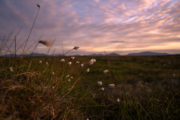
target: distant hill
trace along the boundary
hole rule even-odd
[[[32,54],[27,54],[27,56],[49,56],[47,54],[41,53],[30,53]]]
[[[106,56],[119,56],[119,54],[115,53],[108,53],[110,54],[106,54]]]
[[[43,56],[49,56],[49,55],[42,53],[32,53],[30,54],[20,54],[16,55],[18,57],[22,56],[26,57],[31,56],[40,56],[38,57]],[[1,56],[5,57],[14,57],[15,55],[13,54],[8,54],[4,55]]]
[[[147,56],[160,55],[170,55],[167,53],[162,53],[152,52],[146,51],[148,52],[144,52],[134,53],[129,53],[128,56]]]
[[[96,54],[92,54],[89,56],[119,56],[119,54],[115,53],[102,54],[98,54],[94,53]]]
[[[104,56],[104,54],[98,54],[94,53],[94,54],[87,55],[90,56]]]

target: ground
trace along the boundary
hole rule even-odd
[[[70,57],[16,57],[0,58],[0,119],[8,120],[12,120],[16,119],[21,120],[29,120],[33,119],[38,120],[62,120],[60,119],[72,120],[133,120],[137,119],[142,120],[154,120],[158,119],[171,120],[180,120],[180,105],[179,107],[180,99],[180,55],[170,55],[168,56],[145,56],[141,57],[131,56],[104,56],[98,57],[86,56],[76,57],[73,59]],[[89,62],[93,57],[96,61],[91,66]],[[85,64],[82,68],[81,64]],[[72,64],[67,64],[72,61]],[[99,81],[103,84],[98,84]],[[107,72],[103,73],[105,69]],[[89,67],[89,73],[87,70]]]

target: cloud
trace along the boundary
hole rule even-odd
[[[94,0],[95,3],[98,3],[102,0]]]
[[[180,1],[176,0],[107,0],[85,0],[55,0],[51,1],[47,0],[42,0],[44,1],[40,1],[41,6],[40,13],[31,37],[30,43],[37,41],[37,38],[42,35],[42,39],[56,39],[55,47],[61,52],[61,48],[63,43],[65,49],[68,49],[75,45],[80,46],[81,49],[87,52],[93,51],[94,52],[98,51],[99,52],[106,50],[112,51],[129,50],[134,50],[163,49],[180,49],[180,47],[174,45],[176,44],[179,45],[180,39],[179,32],[180,34],[180,14],[179,10],[180,6]],[[0,28],[5,27],[7,32],[14,26],[18,24],[23,26],[23,33],[27,33],[32,23],[34,17],[37,10],[35,6],[37,2],[27,1],[20,0],[11,2],[10,0],[6,0],[1,8],[6,13],[0,12],[0,15],[6,16],[2,19],[0,21]],[[7,18],[11,15],[12,19]],[[41,50],[47,48],[41,48]],[[4,31],[0,29],[0,31]]]

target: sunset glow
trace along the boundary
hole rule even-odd
[[[116,52],[120,54],[125,54],[134,51],[159,51],[171,53],[180,53],[180,0],[0,0],[0,37],[7,36],[11,32],[17,33],[18,30],[22,30],[21,31],[17,39],[19,45],[24,41],[31,26],[37,10],[36,4],[39,3],[41,6],[39,15],[30,39],[27,45],[30,45],[37,41],[41,36],[41,39],[55,40],[53,48],[57,54],[76,46],[80,46],[79,54],[84,54],[104,52]],[[39,45],[36,52],[42,52],[47,49],[46,47]]]

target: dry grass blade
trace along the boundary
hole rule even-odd
[[[23,75],[32,77],[35,76],[39,75],[39,72],[25,72],[23,73],[17,74],[16,77],[21,76]]]
[[[29,40],[30,36],[32,32],[36,21],[39,14],[40,8],[40,7],[39,3],[37,6],[39,9],[38,9],[35,17],[32,25],[30,29],[30,31],[24,45],[23,52],[24,54],[26,46]]]
[[[81,79],[81,75],[80,77],[78,77],[76,81],[75,81],[71,87],[72,88],[69,88],[68,92],[64,94],[61,98],[62,101],[69,93],[71,93],[74,88],[79,80]]]

